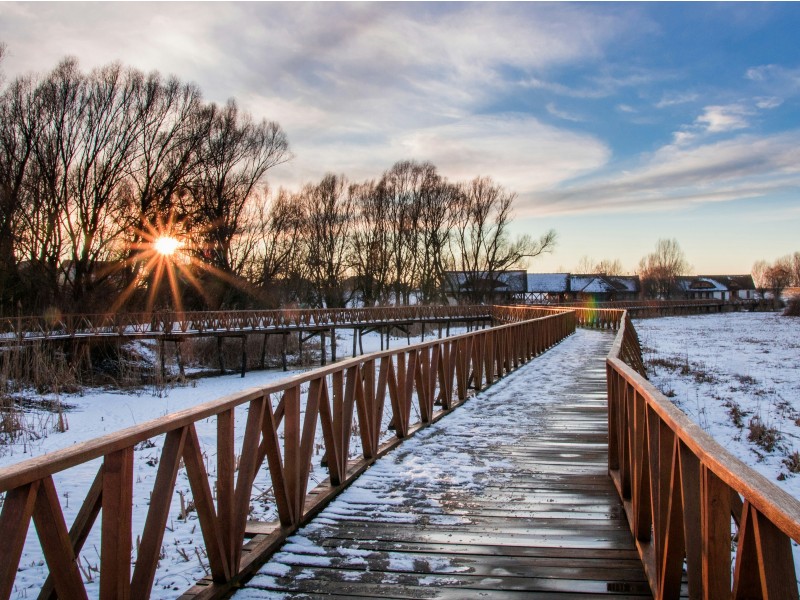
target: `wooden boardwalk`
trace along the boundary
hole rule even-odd
[[[313,523],[298,532],[234,598],[238,600],[254,598],[487,598],[491,599],[554,598],[650,598],[650,591],[618,496],[607,473],[607,420],[604,358],[614,337],[609,333],[579,330],[575,335],[472,400],[445,419],[447,426],[433,425],[377,463],[321,513]],[[581,351],[558,356],[576,343]]]

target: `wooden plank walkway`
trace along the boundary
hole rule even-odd
[[[497,599],[635,598],[652,597],[618,497],[607,474],[606,392],[604,359],[613,338],[612,333],[581,330],[379,461],[310,524],[296,534],[234,598],[241,600],[256,598],[484,598]]]

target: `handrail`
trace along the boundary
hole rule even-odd
[[[658,308],[683,307],[710,306],[716,306],[727,303],[736,304],[749,302],[749,300],[739,299],[730,300],[714,299],[686,299],[658,300],[620,300],[610,301],[588,302],[584,300],[576,300],[560,302],[556,303],[557,306],[589,306],[599,308],[613,309]]]
[[[293,532],[388,448],[380,442],[384,405],[388,402],[397,441],[407,437],[419,427],[428,425],[466,400],[472,388],[479,391],[575,331],[576,312],[563,310],[525,309],[514,312],[515,322],[456,336],[356,357],[260,388],[253,388],[0,470],[0,492],[6,492],[0,517],[0,537],[4,545],[0,571],[0,599],[10,596],[29,526],[32,519],[51,575],[39,597],[82,598],[87,595],[76,560],[100,513],[100,598],[148,598],[152,587],[178,471],[184,465],[193,496],[213,582],[198,597],[221,597],[257,567],[259,557]],[[135,566],[131,569],[134,446],[141,442],[166,433]],[[266,461],[272,484],[281,527],[243,554],[252,488],[257,472]],[[69,532],[53,475],[101,457],[103,462]],[[216,495],[213,490],[194,423],[214,416],[217,421]],[[317,430],[322,434],[330,479],[327,493],[306,494]],[[244,437],[241,448],[234,447],[234,408],[248,405]],[[363,452],[359,462],[349,461],[351,437],[359,434]],[[420,414],[420,425],[411,423],[412,407]],[[306,396],[304,412],[300,398]]]
[[[609,418],[609,472],[624,503],[628,519],[655,598],[679,598],[685,560],[690,598],[729,598],[798,599],[798,589],[790,540],[800,543],[800,502],[746,465],[722,447],[646,380],[636,333],[626,312],[607,360]],[[736,525],[736,550],[731,549],[731,517]]]
[[[574,312],[577,320],[577,326],[587,328],[618,329],[623,315],[622,311],[617,310],[588,307],[561,307],[529,306],[522,305],[518,306],[493,306],[492,315],[496,321],[512,322],[524,319],[532,310],[547,311]]]
[[[141,336],[195,334],[226,332],[250,332],[304,328],[327,328],[339,326],[375,324],[424,320],[448,320],[489,318],[491,306],[471,305],[437,306],[428,305],[333,309],[297,309],[226,311],[188,311],[184,312],[164,311],[139,313],[85,314],[50,314],[43,316],[0,317],[0,341],[105,336]]]
[[[231,310],[219,311],[163,311],[131,313],[65,314],[55,312],[40,316],[0,317],[0,343],[8,341],[75,338],[80,337],[149,337],[171,335],[262,332],[364,325],[397,322],[488,318],[492,314],[496,314],[498,308],[485,305],[413,305],[360,308],[324,309]],[[727,304],[744,305],[747,301],[695,300],[655,300],[588,303],[581,301],[567,302],[538,306],[548,310],[559,307],[587,311],[592,315],[581,326],[615,327],[620,319],[611,314],[615,309],[644,310],[717,307]],[[531,310],[537,306],[524,306]]]

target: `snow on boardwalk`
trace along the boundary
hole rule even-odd
[[[239,600],[269,598],[361,597],[366,598],[537,598],[649,597],[649,590],[620,502],[607,473],[605,378],[604,359],[613,338],[609,332],[582,330],[470,401],[443,420],[416,435],[373,466],[311,523],[292,537],[235,598]]]

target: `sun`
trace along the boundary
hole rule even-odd
[[[183,245],[181,241],[171,236],[160,236],[153,241],[153,246],[156,252],[165,257],[169,257],[175,254],[181,247]]]
[[[160,217],[152,221],[144,221],[141,229],[135,229],[136,241],[130,245],[130,255],[118,268],[126,267],[136,275],[110,306],[109,312],[113,313],[123,308],[129,298],[138,290],[145,290],[147,295],[145,312],[150,312],[157,306],[162,288],[168,286],[170,300],[168,309],[183,314],[183,288],[189,285],[208,303],[212,302],[200,278],[204,275],[214,277],[244,290],[248,287],[236,277],[208,263],[195,255],[197,242],[186,230],[185,223],[177,220],[171,212],[166,218]],[[204,232],[196,231],[196,236]]]

